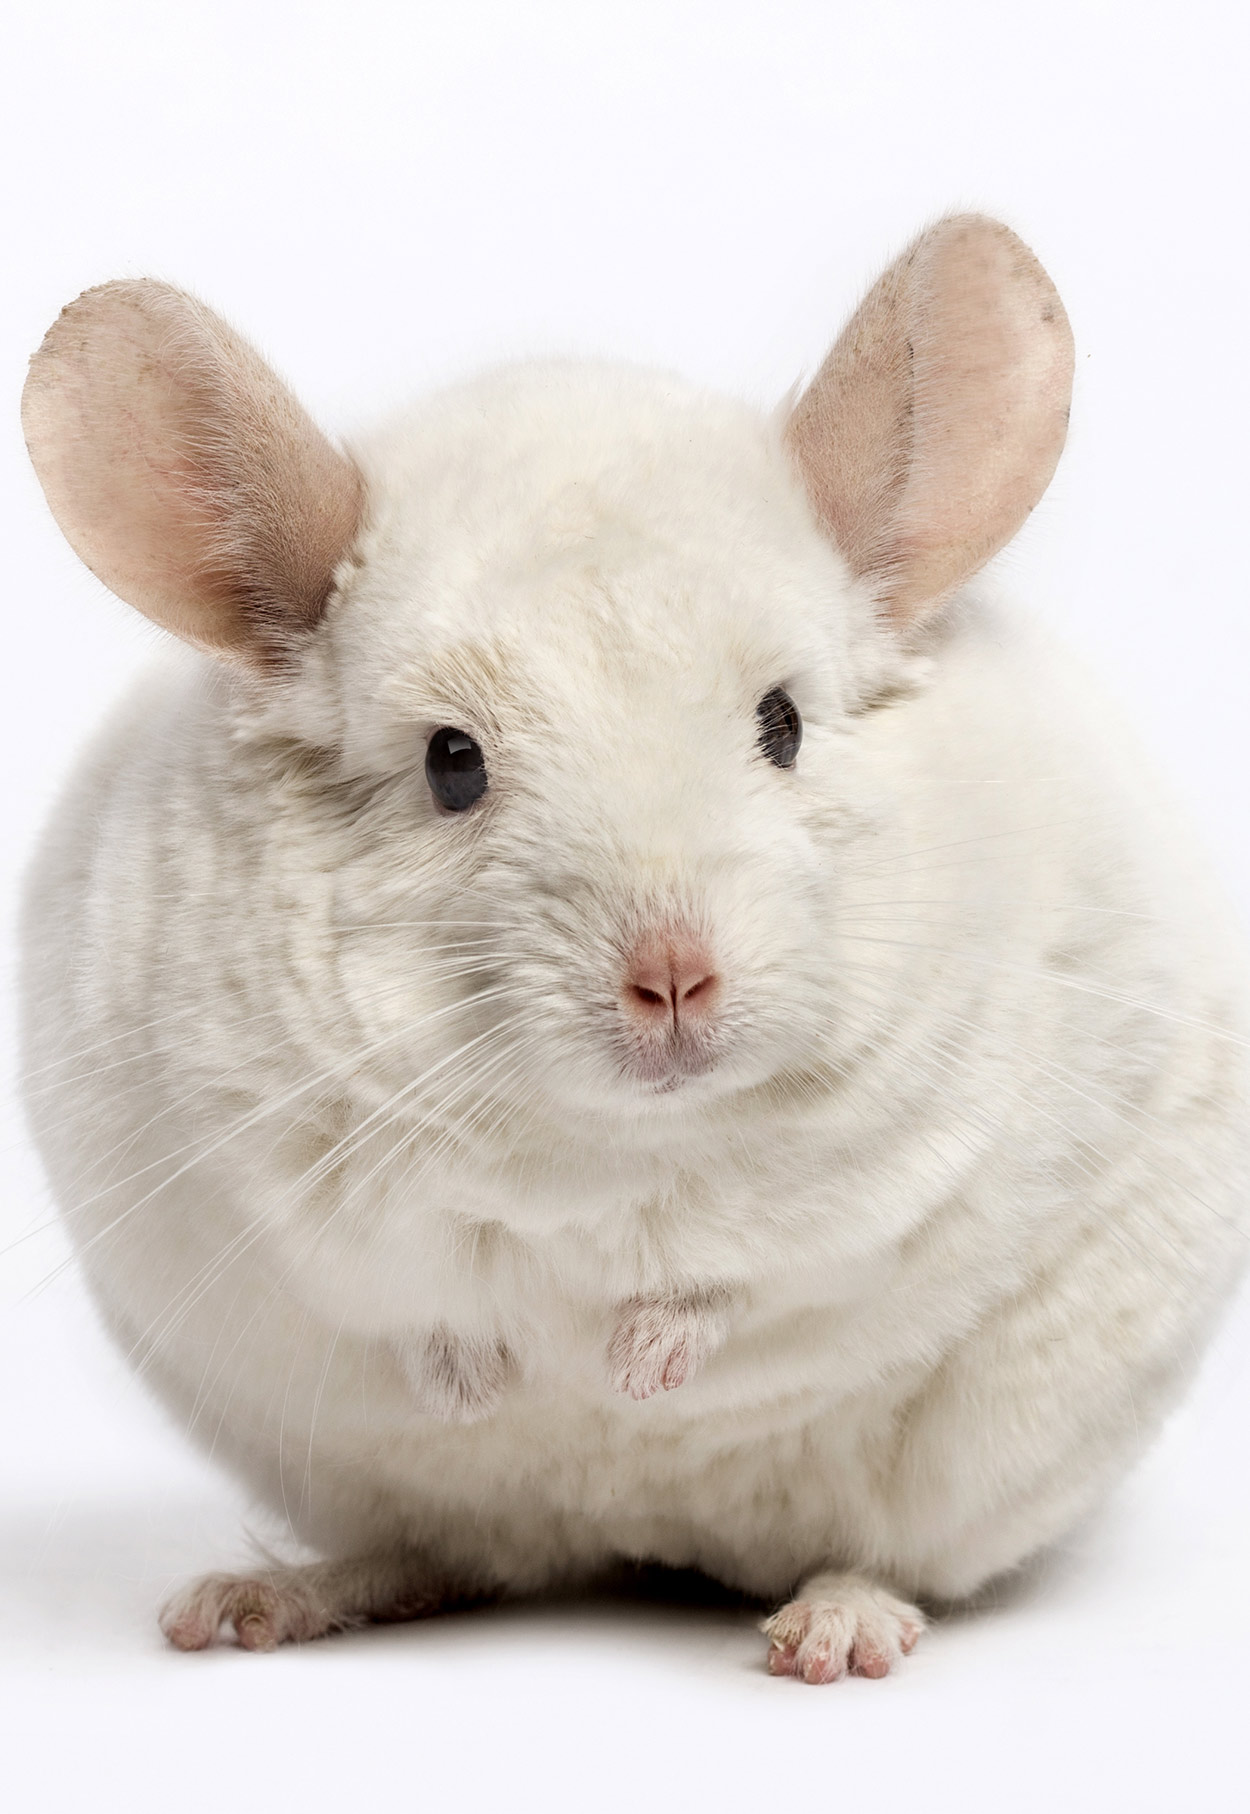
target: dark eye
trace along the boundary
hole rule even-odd
[[[761,699],[756,709],[760,726],[759,745],[770,760],[780,768],[787,769],[794,765],[802,738],[802,721],[794,702],[784,690],[778,688],[772,690]]]
[[[445,727],[436,731],[429,741],[425,766],[428,783],[437,801],[450,812],[463,812],[476,803],[486,791],[488,781],[482,750],[474,740],[461,730]]]

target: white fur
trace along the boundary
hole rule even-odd
[[[366,524],[303,660],[282,679],[229,672],[186,650],[162,662],[74,776],[35,868],[26,917],[29,1095],[46,1162],[108,1325],[186,1427],[330,1559],[417,1551],[428,1580],[528,1589],[626,1555],[692,1565],[776,1599],[809,1574],[851,1569],[911,1596],[963,1595],[1063,1532],[1140,1450],[1180,1388],[1242,1257],[1248,1126],[1237,968],[1200,866],[1108,713],[1033,631],[966,595],[918,658],[904,652],[820,530],[773,421],[649,373],[553,364],[504,370],[436,398],[353,450],[365,480]],[[663,1094],[627,1068],[615,977],[631,938],[667,915],[701,928],[724,978],[716,1064]],[[847,1606],[790,1617],[786,1642],[821,1652],[809,1680],[840,1673],[860,1641],[877,1674],[921,1627],[908,1607],[857,1582]],[[480,808],[452,818],[436,808],[422,774],[428,733],[449,723],[482,742],[492,785]],[[806,727],[797,767],[779,772],[756,749],[755,702],[778,684],[792,692]],[[669,1325],[700,1364],[678,1389],[660,1390]],[[348,1599],[318,1622],[303,1600],[283,1631],[352,1622]],[[627,1384],[646,1349],[646,1397]]]

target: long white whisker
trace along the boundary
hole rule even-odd
[[[214,1137],[205,1137],[189,1142],[73,1205],[72,1213],[76,1214],[135,1182],[160,1166],[190,1150],[193,1156],[93,1235],[78,1247],[79,1255],[87,1251],[188,1172],[240,1134],[261,1123],[341,1072],[341,1061],[307,1079],[275,1098],[267,1099],[239,1117]],[[367,1056],[402,1038],[411,1037],[414,1028],[406,1025],[378,1039],[359,1056]],[[464,1002],[454,1002],[434,1011],[419,1024],[423,1025],[464,1008]],[[50,1274],[46,1284],[73,1262],[68,1260]],[[484,998],[479,996],[471,999],[475,1002]]]
[[[166,1317],[174,1310],[180,1320],[215,1283],[225,1266],[264,1232],[264,1219],[255,1216],[187,1285],[166,1311]],[[296,1178],[281,1196],[270,1204],[270,1214],[300,1194],[307,1195],[332,1168],[330,1162],[341,1163],[345,1152],[353,1149],[362,1130],[359,1125]],[[476,1045],[494,1029],[488,1029],[486,1035],[477,1035],[448,1058],[429,1068],[415,1083],[420,1085]],[[144,1344],[166,1340],[174,1324],[148,1328],[139,1340]],[[406,1095],[412,1085],[394,1093],[396,1098]],[[288,1276],[295,1262],[291,1262],[283,1276]],[[331,1223],[339,1212],[340,1204],[330,1218]]]
[[[1242,1047],[1250,1048],[1250,1039],[1226,1028],[1166,1009],[1157,1004],[1093,982],[1065,976],[1033,966],[997,960],[949,946],[890,938],[880,935],[858,934],[840,926],[838,936],[859,943],[880,945],[931,953],[966,964],[1014,973],[1041,980],[1050,985],[1106,999]]]

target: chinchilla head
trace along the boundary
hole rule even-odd
[[[23,411],[33,460],[55,515],[76,550],[113,591],[233,672],[221,736],[271,753],[257,768],[282,787],[286,875],[308,876],[328,988],[371,1067],[393,1092],[425,1078],[486,1099],[664,1122],[806,1068],[831,1022],[830,942],[840,854],[863,821],[855,777],[853,722],[900,680],[912,631],[1014,533],[1047,484],[1064,439],[1072,362],[1070,334],[1055,289],[1026,247],[996,222],[957,216],[925,232],[874,287],[799,401],[771,417],[634,369],[560,363],[509,368],[431,398],[343,454],[331,446],[250,348],[198,302],[159,283],[116,283],[88,292],[63,313],[34,359]],[[300,773],[301,811],[290,811],[290,769]]]

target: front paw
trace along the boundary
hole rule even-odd
[[[516,1359],[508,1346],[501,1338],[485,1336],[461,1336],[442,1324],[400,1348],[400,1359],[410,1390],[423,1412],[444,1422],[466,1424],[479,1421],[490,1415],[517,1372]]]
[[[623,1306],[608,1348],[609,1381],[614,1390],[640,1400],[681,1387],[722,1344],[728,1329],[724,1296],[710,1293],[680,1297],[638,1298]]]

